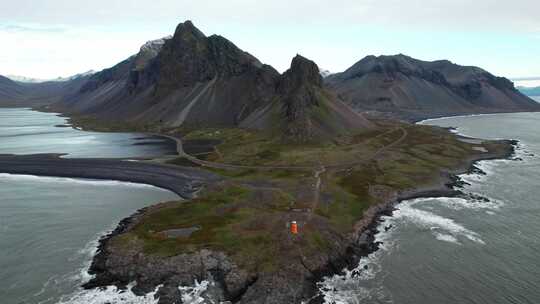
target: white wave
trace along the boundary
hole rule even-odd
[[[117,288],[112,286],[102,289],[80,290],[73,294],[60,300],[57,304],[157,304],[159,299],[156,296],[157,292],[163,286],[161,285],[157,286],[153,292],[140,296],[135,295],[132,291],[132,289],[135,284],[133,283],[128,285],[126,290],[120,290]],[[199,304],[206,303],[207,300],[203,296],[208,287],[211,283],[209,281],[195,282],[194,286],[178,287],[182,294],[182,302],[185,304]]]
[[[126,186],[144,188],[158,188],[151,185],[146,184],[129,182],[110,180],[99,180],[95,179],[75,178],[57,177],[41,176],[21,174],[16,174],[0,173],[0,182],[3,180],[26,181],[31,182],[54,183],[60,183],[79,184],[93,186]]]
[[[488,200],[477,199],[470,197],[466,199],[462,198],[449,198],[444,197],[435,199],[438,202],[436,203],[454,210],[472,209],[475,210],[487,209],[488,210],[499,210],[504,204],[502,201],[490,198],[485,198]]]
[[[61,299],[57,304],[157,304],[158,300],[155,296],[158,290],[162,286],[158,286],[155,291],[142,296],[135,295],[131,290],[134,284],[130,284],[125,292],[115,287],[108,287],[103,289],[81,290],[70,296],[65,299]]]
[[[485,244],[478,234],[466,228],[452,220],[427,211],[416,208],[416,205],[430,202],[434,204],[455,205],[459,208],[471,207],[465,199],[457,198],[446,198],[438,199],[423,198],[402,202],[391,217],[382,217],[383,222],[379,226],[375,241],[382,242],[378,250],[366,257],[361,259],[358,266],[351,271],[346,270],[341,274],[326,278],[318,284],[319,290],[326,304],[350,304],[375,302],[380,303],[393,303],[392,296],[384,287],[383,283],[385,274],[381,264],[382,259],[390,254],[393,250],[399,246],[398,240],[394,236],[395,231],[405,224],[413,224],[430,232],[436,240],[454,244],[461,245],[459,238],[464,238],[480,244]],[[387,230],[385,227],[394,227]]]
[[[442,241],[448,242],[460,245],[462,244],[457,240],[457,238],[452,235],[440,233],[434,233],[436,239]]]
[[[376,299],[380,300],[385,297],[382,286],[376,287],[368,286],[370,280],[374,280],[381,271],[380,260],[384,250],[382,248],[377,251],[362,259],[357,267],[351,271],[347,270],[342,274],[325,278],[322,282],[318,283],[319,292],[323,297],[325,303],[340,304],[362,303],[366,301]]]
[[[457,223],[453,220],[422,209],[414,208],[415,205],[432,199],[414,199],[416,200],[407,201],[400,204],[398,208],[394,213],[394,218],[403,220],[404,218],[408,222],[422,228],[429,229],[435,233],[441,233],[438,231],[443,231],[451,235],[456,238],[460,237],[464,237],[474,242],[481,244],[485,244],[484,242],[476,232],[472,231]]]
[[[392,238],[392,232],[400,229],[404,225],[412,224],[424,229],[433,235],[436,240],[458,245],[465,245],[459,239],[465,239],[480,244],[485,244],[480,235],[453,220],[434,213],[439,209],[432,205],[425,205],[429,202],[456,210],[483,210],[491,216],[497,210],[504,206],[504,202],[489,197],[481,193],[475,193],[471,190],[479,188],[492,176],[498,172],[501,164],[512,162],[512,160],[487,160],[476,163],[476,166],[486,174],[473,173],[460,175],[462,179],[472,185],[464,187],[466,191],[489,199],[489,201],[472,197],[466,198],[424,198],[402,202],[397,206],[398,210],[394,212],[393,217],[385,218],[385,222],[379,225],[378,230],[384,231],[384,227],[390,224],[395,228],[388,232],[378,232],[377,241],[384,240],[385,242],[378,251],[361,260],[357,268],[352,271],[345,270],[343,274],[325,278],[319,285],[319,290],[324,297],[325,303],[334,304],[376,303],[393,303],[392,295],[384,289],[384,278],[385,272],[381,267],[382,258],[391,254],[391,250],[399,246],[398,240]],[[534,157],[523,143],[519,142],[516,148],[515,157],[525,160]],[[423,204],[424,208],[433,207],[434,212],[418,209],[418,204]],[[465,136],[459,128],[451,132]],[[431,120],[425,120],[419,124],[425,124]],[[465,115],[469,116],[482,116],[480,115]],[[367,265],[368,269],[362,269]]]
[[[391,302],[389,293],[385,292],[381,284],[376,283],[369,287],[369,283],[381,276],[382,269],[381,262],[382,257],[386,255],[393,249],[396,244],[392,239],[393,229],[387,230],[383,228],[395,225],[393,217],[382,217],[383,222],[378,227],[379,232],[375,236],[375,241],[380,243],[378,250],[361,259],[357,267],[352,270],[345,269],[342,274],[338,274],[333,276],[324,278],[324,280],[318,283],[319,292],[323,297],[325,303],[338,304],[354,304],[365,303],[366,301]]]
[[[484,183],[495,174],[500,165],[506,163],[510,162],[512,160],[504,160],[487,160],[479,161],[475,163],[475,167],[482,171],[485,174],[480,174],[476,172],[473,172],[460,175],[459,176],[462,180],[466,182],[470,185],[464,188],[474,188],[478,186],[477,184],[482,184]]]
[[[85,247],[79,250],[73,259],[82,259],[83,261],[81,267],[70,275],[67,280],[75,282],[79,285],[89,281],[95,277],[95,275],[90,274],[89,271],[94,256],[96,255],[99,243],[102,236],[107,235],[112,231],[113,231],[114,227],[112,227],[105,232],[98,234],[94,239],[87,243]]]
[[[207,289],[210,284],[214,284],[208,281],[204,281],[200,282],[196,281],[194,286],[180,286],[178,287],[182,294],[182,302],[186,304],[200,304],[205,303],[206,299],[202,297],[202,296]]]

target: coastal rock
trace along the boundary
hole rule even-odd
[[[153,291],[160,285],[157,294],[160,304],[180,303],[182,292],[178,287],[189,287],[198,282],[206,281],[210,282],[203,296],[214,301],[229,301],[235,303],[298,303],[302,300],[312,297],[317,293],[316,283],[324,276],[339,272],[346,267],[352,267],[358,262],[359,254],[366,254],[361,247],[353,244],[337,234],[333,236],[332,250],[305,255],[297,255],[295,242],[291,239],[281,244],[280,252],[293,254],[274,271],[260,271],[256,269],[249,270],[240,268],[224,253],[204,249],[193,253],[170,256],[148,255],[144,253],[144,249],[137,240],[124,240],[120,238],[134,227],[138,221],[149,209],[145,208],[129,218],[122,221],[116,230],[100,241],[99,249],[90,269],[90,273],[95,275],[94,279],[85,284],[84,288],[94,288],[112,285],[124,288],[132,282],[137,282],[131,291],[139,296]],[[296,240],[302,243],[306,240]]]

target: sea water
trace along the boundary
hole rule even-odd
[[[136,303],[155,302],[152,295],[140,298],[129,293],[120,293],[112,288],[101,291],[83,291],[79,286],[91,277],[86,272],[96,249],[98,239],[117,225],[119,221],[141,208],[160,201],[179,200],[178,196],[171,192],[151,186],[113,181],[106,181],[4,174],[0,174],[0,304],[67,303]],[[0,154],[69,153],[64,157],[149,157],[174,153],[175,145],[165,139],[135,133],[109,133],[87,132],[63,126],[65,119],[51,113],[43,113],[22,109],[0,109]]]
[[[447,118],[425,121],[424,124],[458,128],[457,132],[474,137],[490,139],[515,139],[520,141],[514,160],[481,161],[477,165],[485,174],[469,174],[460,176],[468,184],[463,191],[486,197],[489,201],[470,198],[423,198],[401,202],[392,216],[383,218],[376,240],[382,242],[381,249],[360,262],[358,275],[350,272],[328,278],[319,285],[328,303],[384,303],[407,304],[449,304],[462,303],[483,304],[506,303],[519,304],[540,303],[540,113],[519,113]],[[392,227],[386,233],[384,227]]]

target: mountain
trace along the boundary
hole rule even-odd
[[[335,94],[323,87],[323,79],[316,64],[312,61],[298,55],[292,60],[290,69],[281,76],[278,84],[274,101],[256,110],[241,123],[242,127],[270,130],[285,137],[285,139],[296,142],[307,142],[315,139],[319,140],[332,139],[342,135],[346,135],[351,131],[369,128],[373,125],[362,116],[356,113],[349,107],[339,100]]]
[[[138,53],[113,67],[91,75],[78,92],[53,105],[53,109],[68,113],[93,116],[100,119],[172,127],[186,126],[191,127],[242,127],[285,132],[287,138],[296,141],[306,141],[319,136],[327,137],[352,130],[357,127],[369,127],[370,123],[343,103],[333,94],[323,87],[319,70],[315,63],[299,56],[294,59],[290,70],[281,76],[274,68],[263,64],[252,55],[240,49],[222,36],[214,35],[207,37],[188,21],[178,25],[173,36],[149,42],[142,46]]]
[[[65,82],[73,80],[94,74],[96,72],[93,70],[89,70],[89,71],[81,73],[66,77],[60,77],[49,79],[32,78],[30,77],[14,75],[7,75],[6,78],[8,78],[16,82],[23,83],[33,84],[34,83],[57,82]]]
[[[444,60],[431,62],[419,60],[403,55],[393,56],[369,56],[361,60],[345,71],[325,78],[326,84],[333,89],[348,103],[358,111],[370,111],[376,115],[404,119],[413,121],[427,118],[454,115],[481,113],[530,111],[539,111],[540,107],[537,103],[520,93],[508,79],[495,76],[478,67],[462,66]]]
[[[215,35],[207,37],[189,21],[179,25],[172,37],[147,43],[141,48],[140,52],[113,67],[92,75],[78,93],[51,107],[73,114],[91,115],[107,120],[121,120],[144,124],[158,124],[169,127],[189,125],[229,126],[236,125],[252,111],[256,108],[272,99],[279,73],[269,66],[264,65],[251,55],[241,50],[225,38]]]
[[[10,105],[14,105],[23,99],[25,91],[24,88],[17,83],[6,77],[0,75],[0,105],[6,106]]]
[[[82,75],[65,81],[50,81],[37,83],[25,82],[16,82],[6,77],[0,76],[0,106],[17,107],[28,107],[43,106],[58,102],[62,100],[67,96],[71,96],[78,91],[88,78],[87,76]]]
[[[518,90],[522,93],[528,96],[540,96],[540,87],[518,87]]]
[[[90,70],[89,72],[79,74],[66,78],[53,81],[34,82],[25,77],[26,81],[14,81],[8,77],[0,76],[0,106],[6,107],[31,107],[48,105],[63,100],[66,96],[70,96],[77,92],[86,81],[91,74]]]

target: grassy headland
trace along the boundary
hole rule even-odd
[[[285,267],[293,261],[309,261],[342,249],[342,243],[367,227],[360,225],[370,207],[380,206],[417,191],[445,189],[451,173],[462,172],[470,167],[472,160],[503,155],[509,150],[507,143],[487,141],[467,142],[444,129],[426,126],[380,122],[377,129],[322,144],[291,144],[263,133],[239,129],[203,129],[189,132],[183,136],[184,148],[187,153],[207,162],[232,165],[228,168],[206,168],[224,176],[226,180],[218,184],[210,185],[195,199],[187,202],[170,202],[147,210],[127,232],[112,237],[110,245],[116,252],[140,248],[145,255],[167,257],[198,252],[202,249],[225,252],[235,264],[251,272],[271,273]],[[169,237],[167,231],[197,228],[194,232],[177,237]],[[289,234],[288,225],[293,219],[299,223],[301,233],[294,235]],[[169,163],[183,165],[198,165],[180,156]],[[168,134],[177,134],[180,130],[168,130]]]

